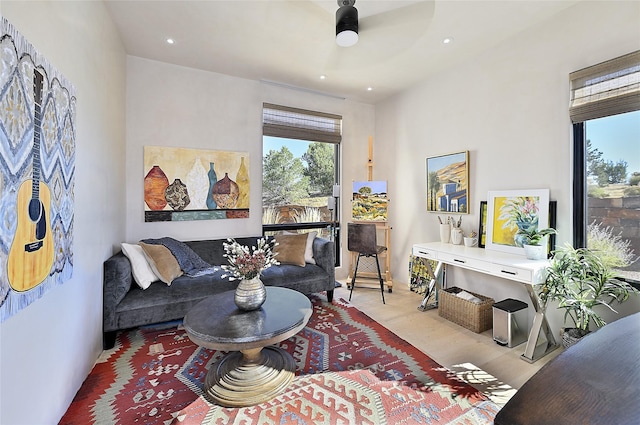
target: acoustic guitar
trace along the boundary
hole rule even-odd
[[[43,79],[43,75],[38,71],[34,69],[34,97],[35,103],[34,126],[34,142],[32,148],[33,167],[32,179],[24,181],[20,186],[17,197],[17,226],[11,248],[9,252],[7,273],[10,286],[17,291],[27,291],[42,283],[49,273],[53,264],[54,254],[54,245],[49,217],[49,212],[51,197],[49,188],[45,183],[40,181],[41,168],[40,155],[41,110]]]

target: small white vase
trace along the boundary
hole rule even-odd
[[[450,237],[451,228],[449,224],[440,224],[440,241],[443,243],[449,243]]]
[[[459,228],[452,228],[451,231],[451,243],[456,245],[460,245],[463,241],[463,233],[461,229]]]
[[[547,258],[547,245],[531,245],[523,244],[524,249],[526,258],[532,260],[541,260]]]

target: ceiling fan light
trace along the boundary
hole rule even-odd
[[[336,42],[338,46],[344,47],[348,47],[352,46],[356,44],[358,40],[358,33],[350,30],[346,30],[341,32],[336,35]]]
[[[342,47],[348,47],[357,43],[358,39],[358,12],[356,8],[352,6],[341,6],[336,12],[336,43]]]

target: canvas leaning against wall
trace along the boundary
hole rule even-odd
[[[75,174],[76,101],[75,89],[5,18],[1,18],[0,63],[0,184],[0,323],[40,298],[53,287],[71,278],[73,267],[74,178]]]
[[[242,218],[249,218],[250,183],[249,176],[249,156],[247,152],[222,151],[170,147],[144,146],[144,188],[145,222],[203,220]]]

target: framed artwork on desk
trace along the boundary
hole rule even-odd
[[[479,210],[480,214],[478,230],[478,248],[485,248],[486,240],[486,229],[487,207],[487,201],[481,201]],[[557,200],[549,200],[549,227],[556,228],[557,224]],[[556,245],[556,234],[549,235],[548,248],[549,253],[554,252]]]
[[[532,189],[526,190],[491,191],[488,194],[485,248],[524,256],[523,237],[520,233],[534,226],[541,228],[546,228],[550,226],[549,215],[549,189]]]

